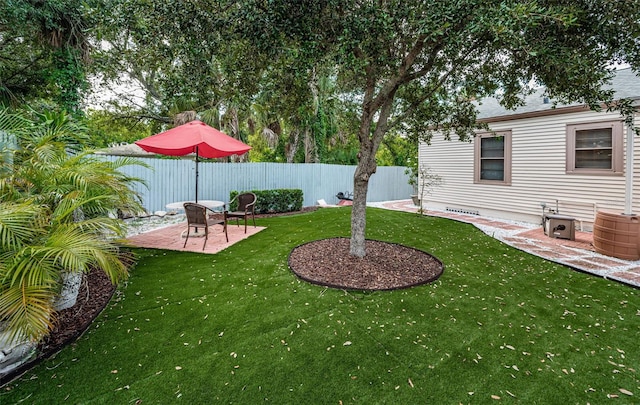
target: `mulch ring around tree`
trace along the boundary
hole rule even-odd
[[[373,240],[365,240],[366,253],[365,257],[361,258],[350,255],[350,238],[330,238],[321,240],[309,242],[298,246],[291,251],[288,261],[291,271],[301,279],[314,284],[338,289],[374,291],[379,290],[392,290],[417,286],[437,280],[444,271],[444,265],[440,260],[429,254],[417,249],[397,244]]]

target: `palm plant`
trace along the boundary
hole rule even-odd
[[[68,129],[78,130],[66,117],[56,116],[41,120],[26,120],[20,125],[4,129],[17,137],[18,148],[1,156],[11,156],[11,160],[3,158],[0,173],[0,319],[12,339],[21,338],[38,339],[46,335],[55,319],[55,298],[60,293],[63,274],[86,273],[96,268],[106,273],[114,283],[126,277],[129,257],[118,248],[113,238],[124,235],[123,223],[111,215],[117,208],[138,213],[141,209],[138,196],[129,186],[139,180],[119,172],[121,167],[139,162],[127,158],[112,162],[98,160],[87,151],[75,154],[69,152],[68,143],[63,141],[69,137]],[[0,125],[3,121],[2,117],[8,111],[0,111]]]

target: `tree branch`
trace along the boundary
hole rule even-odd
[[[481,41],[479,40],[465,52],[460,52],[463,56],[459,58],[451,64],[451,68],[437,80],[436,84],[427,92],[417,100],[410,104],[408,108],[400,115],[394,119],[394,123],[390,127],[395,127],[400,122],[402,122],[405,117],[409,115],[421,104],[431,97],[446,81],[456,70],[460,64],[472,54],[480,45]],[[420,76],[416,76],[416,78],[423,77],[428,73],[428,69]]]

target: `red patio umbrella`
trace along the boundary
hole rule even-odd
[[[198,157],[213,158],[218,158],[233,155],[240,155],[245,153],[251,149],[251,147],[236,139],[231,137],[216,129],[200,121],[195,120],[155,135],[150,136],[134,143],[146,151],[171,156],[181,156],[194,153],[196,157],[196,187],[195,192],[196,196],[195,201],[198,201]]]

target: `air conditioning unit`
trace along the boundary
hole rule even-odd
[[[544,214],[543,221],[544,233],[551,238],[558,238],[562,239],[575,240],[575,218],[556,214]]]

